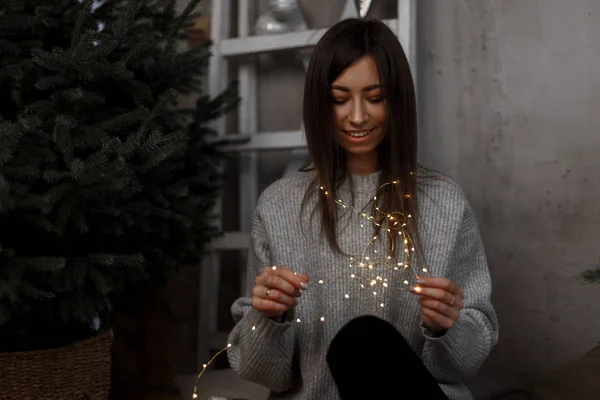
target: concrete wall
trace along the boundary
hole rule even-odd
[[[451,175],[458,180],[471,199],[487,249],[494,285],[494,300],[501,322],[500,344],[484,368],[474,388],[482,396],[521,378],[533,377],[579,356],[600,342],[600,288],[582,284],[576,279],[579,273],[597,263],[600,257],[600,23],[600,2],[592,0],[418,0],[418,64],[421,128],[421,159],[426,165]],[[259,85],[259,123],[262,130],[297,129],[300,120],[303,74],[301,63],[291,57],[279,57],[275,60],[263,59]],[[336,21],[344,0],[300,0],[310,27],[326,26]],[[282,172],[287,155],[266,154],[261,159],[262,182],[265,186]],[[392,0],[373,1],[377,17],[393,17]]]
[[[419,85],[421,100],[422,161],[455,177],[467,192],[476,211],[487,249],[494,285],[494,300],[501,322],[500,345],[485,368],[489,375],[531,376],[566,362],[595,346],[600,340],[600,288],[580,284],[575,277],[582,271],[598,262],[600,255],[600,23],[600,2],[581,0],[457,1],[428,0],[419,2]]]

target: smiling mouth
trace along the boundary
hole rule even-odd
[[[369,130],[364,130],[346,131],[345,129],[344,133],[354,138],[361,138],[366,136],[374,129],[367,129]]]

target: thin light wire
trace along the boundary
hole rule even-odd
[[[415,252],[414,243],[406,229],[408,218],[412,218],[411,214],[405,215],[399,212],[388,212],[381,210],[376,205],[378,195],[386,186],[399,184],[399,180],[383,184],[379,187],[375,195],[363,209],[367,209],[370,205],[374,210],[376,215],[371,215],[359,210],[339,199],[334,199],[334,203],[345,209],[349,209],[361,217],[371,222],[372,226],[384,229],[387,233],[391,242],[390,252],[393,254],[395,240],[392,231],[398,229],[398,236],[404,237],[402,241],[406,261],[400,261],[389,254],[379,257],[367,256],[369,248],[373,247],[373,252],[377,253],[375,242],[380,240],[379,236],[373,236],[364,247],[360,258],[350,257],[349,269],[351,269],[350,278],[359,280],[360,289],[372,288],[375,308],[379,311],[385,307],[384,303],[377,300],[378,294],[376,286],[381,286],[381,297],[385,291],[390,288],[390,280],[381,276],[379,269],[383,268],[392,272],[401,271],[410,271],[416,280],[419,275],[412,266],[413,253]],[[230,342],[226,347],[217,352],[203,367],[196,379],[192,399],[198,398],[197,392],[198,382],[206,370],[217,357],[233,346]],[[326,196],[332,195],[322,185],[319,189]],[[409,287],[410,282],[407,278],[402,281],[404,287]],[[366,271],[372,275],[368,277],[358,271]],[[424,273],[428,273],[428,268],[424,267],[420,270]],[[345,299],[350,299],[350,293],[344,294]],[[325,283],[322,279],[316,282],[321,285]],[[296,318],[295,323],[301,323],[302,319]],[[252,328],[252,332],[256,332],[256,324]],[[318,321],[325,322],[323,315]],[[406,198],[411,198],[411,194],[406,194]],[[273,269],[278,268],[273,265]]]

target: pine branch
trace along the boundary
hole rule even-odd
[[[81,43],[82,35],[83,30],[89,17],[89,9],[90,11],[94,0],[84,0],[82,5],[82,9],[80,13],[75,24],[71,38],[71,47],[73,48],[78,47],[78,44]]]
[[[0,302],[0,343],[16,329],[15,321],[27,321],[26,331],[41,332],[36,324],[87,323],[134,286],[161,282],[174,269],[185,263],[196,264],[213,236],[217,234],[213,209],[223,179],[219,167],[224,155],[212,138],[217,134],[206,124],[237,106],[239,100],[235,83],[214,99],[203,94],[203,82],[210,55],[210,43],[188,50],[177,49],[175,41],[188,23],[198,0],[192,1],[181,15],[176,15],[174,0],[113,0],[92,11],[90,0],[82,4],[77,0],[1,0],[0,5],[0,133],[0,225],[0,299],[10,298],[11,302]],[[177,106],[178,97],[187,93],[200,95],[194,107],[185,110]],[[102,32],[96,29],[99,21],[105,23]]]
[[[582,274],[582,278],[587,282],[593,284],[600,284],[600,263],[595,269],[591,269],[586,271]]]

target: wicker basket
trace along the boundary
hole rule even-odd
[[[47,350],[9,353],[0,353],[0,400],[107,400],[109,395],[110,383],[112,331],[106,331],[98,336],[77,342],[65,347]]]

